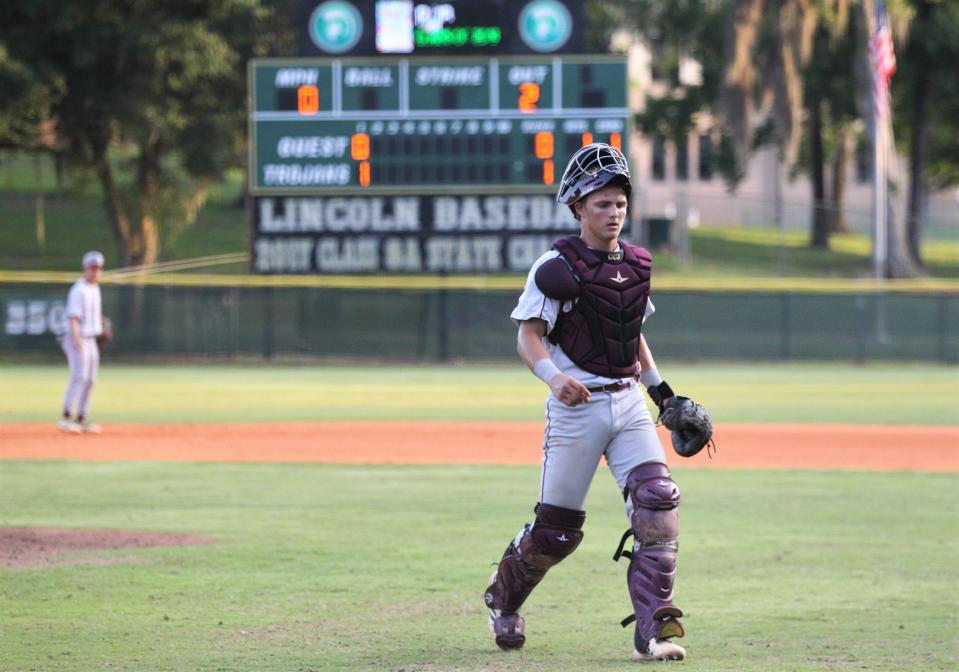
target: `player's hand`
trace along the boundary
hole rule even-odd
[[[572,407],[590,400],[590,392],[581,382],[572,377],[565,374],[557,374],[550,381],[549,385],[553,395],[565,405]]]
[[[73,347],[75,351],[80,352],[82,349],[82,340],[77,337],[71,338]]]

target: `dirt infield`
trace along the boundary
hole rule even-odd
[[[302,422],[275,424],[107,425],[102,435],[68,435],[58,432],[54,424],[0,424],[0,459],[62,459],[108,461],[309,462],[351,464],[539,464],[543,429],[541,423],[429,422]],[[704,452],[686,461],[667,451],[673,466],[712,468],[760,468],[959,472],[959,426],[724,424],[716,429],[717,454],[710,460]],[[667,433],[661,435],[668,446]]]

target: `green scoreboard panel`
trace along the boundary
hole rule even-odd
[[[488,57],[419,58],[387,61],[383,59],[267,59],[250,61],[250,188],[256,194],[473,193],[553,193],[570,153],[588,142],[606,142],[625,150],[628,125],[625,59],[617,56]]]

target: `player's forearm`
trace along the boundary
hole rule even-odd
[[[541,320],[529,320],[521,323],[518,338],[517,351],[523,362],[529,367],[533,374],[547,384],[555,397],[564,404],[571,407],[590,400],[590,392],[582,383],[569,375],[563,374],[552,360],[542,341],[546,331],[546,322]]]
[[[654,359],[645,337],[641,335],[638,357],[641,372],[640,379],[653,400],[662,411],[665,402],[675,395],[673,391],[658,372]]]
[[[70,334],[73,339],[78,340],[80,339],[80,323],[79,319],[74,317],[70,317],[69,322]]]
[[[552,360],[542,342],[546,327],[546,323],[540,320],[530,320],[522,323],[518,332],[517,350],[519,357],[536,376],[548,384],[557,375],[561,373]]]
[[[644,335],[641,334],[638,355],[638,359],[640,366],[640,370],[641,374],[658,376],[657,369],[652,353],[646,340]],[[646,383],[647,385],[652,384],[657,384],[661,379],[650,383]]]
[[[530,333],[521,331],[518,338],[517,349],[518,354],[521,360],[532,370],[536,363],[544,358],[549,359],[549,354],[543,345],[540,337]]]

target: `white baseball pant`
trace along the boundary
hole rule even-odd
[[[80,350],[75,349],[72,337],[67,335],[60,339],[60,345],[67,357],[69,368],[69,380],[63,400],[63,409],[68,412],[74,412],[74,407],[78,416],[85,416],[89,409],[92,390],[97,378],[99,363],[99,349],[95,337],[82,337]]]
[[[550,394],[545,403],[546,419],[542,464],[540,502],[575,510],[583,510],[587,493],[601,457],[605,458],[620,491],[625,487],[628,474],[638,465],[648,462],[666,462],[664,452],[640,386],[632,382],[628,388],[617,392],[592,392],[590,401],[570,408]],[[627,502],[627,513],[631,513],[631,502]]]

